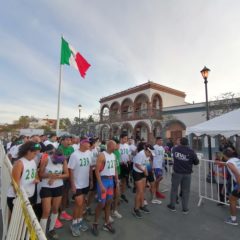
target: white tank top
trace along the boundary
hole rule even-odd
[[[46,167],[45,168],[45,173],[49,173],[62,174],[63,172],[63,164],[57,163],[59,164],[54,164],[52,161],[50,156],[48,156],[48,163]],[[61,179],[57,179],[52,183],[54,184],[50,185],[48,184],[49,178],[43,178],[42,181],[42,187],[52,188],[56,188],[62,186],[63,184],[63,180]]]
[[[100,173],[101,176],[115,176],[115,155],[112,153],[110,154],[105,151],[103,153],[105,157],[105,164],[103,169]]]
[[[22,175],[20,181],[20,187],[26,191],[28,197],[32,197],[34,195],[35,189],[35,184],[34,182],[36,174],[37,168],[36,164],[34,160],[30,160],[30,161],[23,157],[18,161],[22,161],[23,165],[23,170]],[[10,197],[16,197],[16,195],[14,191],[13,186],[11,185],[8,190],[8,192],[7,196]]]

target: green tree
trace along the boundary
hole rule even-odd
[[[94,120],[92,115],[90,115],[87,120],[88,123],[94,123]]]
[[[60,120],[60,124],[59,128],[67,131],[67,129],[68,131],[70,127],[71,129],[72,124],[69,118],[61,118]]]
[[[20,129],[21,128],[28,128],[29,126],[30,121],[30,117],[28,116],[20,116],[19,121],[18,119],[17,123]]]

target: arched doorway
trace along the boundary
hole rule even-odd
[[[119,137],[120,133],[120,127],[118,125],[114,124],[113,123],[111,130],[111,138]]]
[[[128,123],[124,123],[121,128],[121,133],[127,133],[128,137],[132,137],[133,135],[133,129],[132,125]]]
[[[109,140],[110,136],[110,130],[109,126],[105,125],[101,127],[100,136],[101,136],[101,140],[106,140],[104,141]]]
[[[139,140],[145,141],[149,141],[149,139],[150,129],[146,122],[140,121],[142,122],[139,122],[135,125],[134,130],[134,137],[136,141],[141,141]]]
[[[173,143],[176,144],[176,140],[179,138],[183,137],[185,134],[186,127],[185,124],[178,120],[172,120],[168,122],[165,127],[166,131],[166,138],[171,139],[172,139]]]

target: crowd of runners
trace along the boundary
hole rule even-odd
[[[199,161],[194,151],[189,148],[187,138],[179,138],[175,146],[171,145],[165,146],[162,137],[155,138],[155,144],[151,145],[143,140],[135,143],[133,139],[128,137],[126,133],[122,133],[119,137],[102,143],[96,138],[82,138],[65,135],[59,138],[54,134],[41,136],[35,135],[31,137],[21,136],[7,145],[7,153],[13,164],[12,176],[15,182],[25,190],[36,214],[43,230],[50,239],[59,239],[55,229],[63,227],[62,220],[68,221],[73,236],[80,236],[81,232],[90,230],[96,237],[99,233],[99,223],[101,212],[104,212],[104,219],[103,230],[113,234],[115,230],[112,224],[115,218],[120,219],[124,217],[119,210],[119,205],[128,203],[127,188],[131,188],[134,195],[134,207],[129,209],[134,217],[141,219],[145,214],[149,214],[148,204],[160,205],[165,196],[160,190],[159,185],[164,176],[164,171],[168,171],[165,160],[173,155],[174,160],[171,191],[170,196],[170,203],[166,206],[172,211],[176,211],[175,205],[178,201],[179,187],[181,185],[182,210],[185,215],[189,212],[188,206],[192,169],[192,165],[197,165]],[[235,178],[236,183],[240,183],[240,160],[233,157],[232,150],[227,148],[224,153],[229,162],[230,170]],[[16,195],[14,188],[11,184],[7,196],[7,203],[11,213]],[[234,209],[232,209],[229,224],[237,224]],[[232,194],[234,203],[239,197],[240,189],[237,187]],[[95,218],[90,225],[85,220],[86,215],[91,215]],[[150,191],[151,200],[147,199],[146,191]],[[72,215],[65,210],[72,207]]]

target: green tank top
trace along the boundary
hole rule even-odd
[[[116,165],[118,174],[119,176],[121,172],[120,167],[120,156],[121,158],[120,151],[119,150],[115,150],[114,153],[114,154],[116,157]]]

